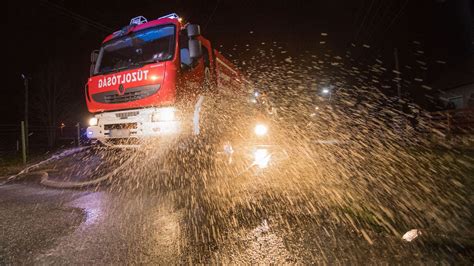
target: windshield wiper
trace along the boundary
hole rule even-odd
[[[161,62],[168,60],[166,59],[151,59],[149,60],[142,61],[140,62],[132,63],[131,65],[135,66],[139,66],[139,67],[143,66],[147,64]]]
[[[133,68],[141,67],[147,64],[161,62],[168,60],[170,59],[168,58],[164,58],[166,59],[152,59],[138,62],[134,62],[130,64],[127,66],[122,67],[110,70],[111,71],[100,72],[96,74],[99,75],[114,73],[118,72],[122,70]]]
[[[131,66],[129,65],[130,66],[126,66],[114,69],[107,71],[97,73],[98,75],[102,75],[107,74],[119,72],[119,71],[127,69]]]

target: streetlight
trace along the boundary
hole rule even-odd
[[[332,85],[328,85],[330,86],[324,87],[321,89],[321,94],[326,97],[328,97],[329,102],[330,101],[332,97],[332,95],[337,89],[338,88],[334,89],[336,88]]]

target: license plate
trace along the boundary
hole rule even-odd
[[[126,138],[130,137],[130,130],[128,129],[111,129],[110,132],[110,137],[113,138]]]

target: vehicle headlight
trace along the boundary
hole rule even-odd
[[[254,165],[256,165],[260,168],[264,168],[268,167],[269,161],[270,163],[271,155],[268,151],[267,149],[256,149],[254,152]]]
[[[92,117],[91,119],[90,117],[89,124],[91,126],[96,126],[98,123],[98,118],[94,117]]]
[[[151,118],[152,122],[165,121],[171,121],[176,120],[176,114],[175,116],[176,110],[174,107],[163,107],[165,108],[161,108],[157,109],[157,111],[153,113]]]
[[[266,135],[268,131],[268,127],[266,125],[262,124],[257,124],[254,129],[255,134],[258,136],[262,136]]]

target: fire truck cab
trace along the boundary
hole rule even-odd
[[[230,88],[238,93],[245,93],[245,82],[238,70],[212,46],[210,41],[201,36],[199,25],[185,24],[175,13],[150,21],[141,16],[132,19],[129,25],[107,36],[99,49],[91,54],[91,74],[85,87],[85,93],[88,110],[93,114],[86,132],[88,139],[104,142],[119,139],[123,139],[191,135],[199,135],[201,130],[201,109],[206,93],[211,93],[214,88]]]

